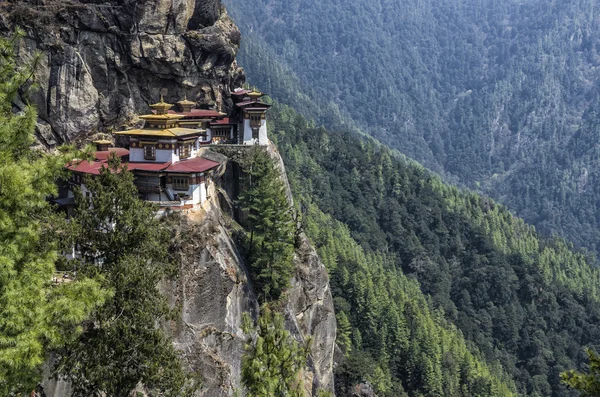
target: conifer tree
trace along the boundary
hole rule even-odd
[[[308,344],[299,343],[290,335],[289,331],[285,330],[283,316],[270,310],[267,306],[263,306],[261,315],[258,320],[257,327],[253,326],[249,316],[245,313],[243,321],[243,332],[251,335],[245,348],[246,352],[242,359],[242,381],[246,389],[248,397],[281,396],[302,397],[301,384],[299,380],[299,373],[304,368],[308,354]]]
[[[264,299],[277,299],[281,293],[288,285],[293,272],[294,234],[294,224],[289,203],[286,196],[284,183],[280,178],[280,174],[272,158],[261,148],[253,148],[249,163],[245,169],[247,175],[248,185],[240,197],[241,208],[246,214],[245,226],[248,231],[248,257],[250,261],[252,277]]]
[[[345,313],[342,311],[336,315],[337,327],[336,342],[341,349],[345,355],[349,355],[352,350],[352,345],[351,336],[352,330],[351,325]]]
[[[114,293],[86,325],[83,334],[62,352],[57,369],[58,375],[63,376],[72,383],[74,397],[103,394],[109,397],[127,396],[139,383],[165,396],[186,396],[193,385],[183,369],[180,358],[164,331],[156,326],[158,321],[169,318],[171,313],[165,298],[158,289],[158,283],[175,269],[169,255],[170,233],[163,220],[156,218],[153,205],[138,199],[132,173],[121,166],[119,158],[113,155],[109,159],[108,168],[103,168],[99,176],[84,179],[89,194],[85,196],[80,191],[76,192],[77,211],[72,221],[72,241],[82,253],[77,265],[81,273],[102,277],[105,287]]]
[[[10,39],[0,38],[0,395],[7,396],[29,394],[41,379],[41,365],[46,360],[48,349],[57,348],[74,337],[79,330],[77,326],[105,297],[96,282],[80,278],[76,281],[54,286],[51,282],[60,255],[57,244],[58,231],[56,219],[47,200],[48,196],[56,193],[55,179],[64,168],[65,156],[50,156],[31,150],[30,146],[34,141],[33,135],[37,114],[33,106],[26,106],[20,114],[13,114],[12,103],[18,90],[30,82],[33,65],[17,69],[14,51],[14,46],[20,34]]]
[[[588,349],[589,365],[589,371],[586,373],[577,372],[573,370],[567,371],[561,374],[562,382],[568,386],[579,391],[581,397],[600,397],[600,357],[594,353],[591,349]]]

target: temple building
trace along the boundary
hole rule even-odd
[[[206,131],[198,128],[185,128],[180,125],[180,121],[184,116],[167,112],[173,105],[166,103],[162,100],[151,106],[156,112],[139,117],[145,121],[143,128],[116,132],[115,135],[129,137],[129,149],[109,147],[110,141],[96,141],[97,148],[94,161],[81,160],[73,162],[66,167],[72,171],[71,183],[80,187],[84,195],[87,193],[83,176],[88,175],[99,175],[102,167],[106,167],[109,156],[113,153],[120,157],[122,162],[135,176],[135,184],[142,199],[158,203],[160,207],[174,209],[190,209],[207,201],[211,173],[221,164],[197,156],[201,141],[206,135]],[[71,191],[69,197],[73,196]]]
[[[97,148],[94,161],[76,160],[66,166],[72,173],[69,186],[56,202],[65,206],[73,205],[73,186],[81,187],[83,194],[87,194],[84,176],[99,175],[102,168],[107,166],[109,156],[113,154],[121,158],[121,162],[135,175],[135,183],[141,199],[158,203],[161,208],[182,209],[190,209],[205,202],[209,195],[209,188],[212,173],[221,164],[198,156],[201,148],[213,144],[268,145],[266,113],[271,106],[260,101],[263,94],[255,90],[238,89],[232,93],[234,107],[231,117],[217,110],[195,108],[196,104],[185,97],[174,105],[165,102],[161,96],[160,102],[150,105],[152,113],[140,116],[144,122],[143,127],[116,132],[113,135],[125,137],[128,141],[129,149],[112,147],[110,141],[95,141]]]
[[[232,98],[234,102],[234,117],[236,121],[238,133],[238,143],[246,145],[256,144],[263,145],[268,145],[266,113],[271,106],[259,100],[264,94],[256,90],[237,89],[232,94]]]
[[[179,126],[187,128],[202,129],[205,133],[199,141],[200,145],[220,144],[259,145],[267,145],[268,141],[266,117],[266,112],[271,106],[259,100],[264,94],[256,90],[238,89],[231,94],[234,103],[234,107],[231,117],[217,110],[203,109],[196,109],[194,101],[190,101],[186,98],[177,102],[174,109],[168,108],[167,115],[179,116]],[[152,112],[158,115],[158,108]]]

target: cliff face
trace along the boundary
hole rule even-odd
[[[242,396],[241,373],[241,359],[244,352],[245,336],[241,330],[242,314],[247,312],[258,316],[258,303],[247,275],[245,264],[239,254],[231,234],[233,221],[214,205],[200,221],[189,221],[182,232],[186,234],[187,243],[182,247],[181,272],[178,281],[168,286],[166,291],[181,310],[181,321],[177,324],[175,334],[177,347],[181,349],[189,366],[202,374],[203,386],[199,395],[214,397],[234,396],[237,390]],[[306,396],[316,396],[319,389],[333,391],[333,361],[336,327],[334,310],[326,270],[308,241],[305,237],[295,257],[296,274],[292,281],[284,311],[287,328],[298,341],[311,340],[310,353],[306,369],[303,374]]]
[[[244,82],[244,72],[236,65],[235,58],[241,36],[219,0],[9,0],[0,3],[0,32],[8,34],[18,27],[26,32],[19,53],[24,62],[30,61],[34,53],[40,54],[35,76],[39,87],[30,98],[39,110],[38,137],[41,143],[49,147],[88,136],[92,133],[118,127],[137,113],[146,112],[148,103],[156,102],[162,93],[167,101],[177,101],[186,93],[188,98],[208,107],[221,107],[226,111],[231,104],[229,97],[230,90]]]
[[[246,265],[238,252],[233,234],[240,229],[234,220],[232,203],[238,189],[240,161],[244,158],[246,149],[225,147],[220,149],[227,155],[222,174],[212,192],[210,208],[190,217],[185,223],[181,233],[184,237],[181,249],[181,273],[178,281],[167,287],[166,291],[173,299],[173,303],[182,309],[181,321],[175,331],[177,345],[183,352],[190,367],[201,371],[204,383],[201,396],[233,396],[236,390],[242,391],[240,373],[244,342],[244,336],[240,328],[243,311],[258,315],[258,303],[247,275]],[[287,294],[287,301],[284,307],[287,328],[298,341],[311,340],[310,353],[304,376],[304,386],[308,396],[315,395],[319,389],[333,391],[333,357],[335,344],[336,326],[334,308],[326,269],[306,237],[301,235],[301,243],[294,258],[296,271]],[[282,164],[279,155],[271,148],[272,155]],[[282,178],[286,179],[283,167]]]

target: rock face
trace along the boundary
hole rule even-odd
[[[185,94],[203,106],[222,108],[225,112],[231,105],[229,94],[233,88],[242,84],[245,78],[242,69],[237,66],[235,59],[241,36],[219,0],[9,0],[0,3],[0,33],[9,34],[17,27],[25,31],[26,38],[20,44],[19,55],[24,63],[31,62],[33,53],[40,53],[35,76],[39,88],[29,97],[39,110],[37,134],[41,143],[49,147],[83,138],[93,133],[119,127],[138,113],[147,113],[149,103],[157,102],[161,93],[167,101],[177,101]],[[23,106],[23,102],[18,102],[15,107]]]
[[[351,396],[354,397],[377,397],[373,390],[371,385],[367,383],[362,383],[357,385],[353,388]]]
[[[327,271],[304,233],[300,237],[300,244],[296,251],[296,274],[292,281],[286,310],[287,326],[300,339],[310,337],[312,341],[309,362],[310,372],[306,373],[305,381],[306,385],[312,384],[312,389],[306,389],[315,396],[319,388],[333,391],[333,365],[336,333],[337,327]],[[293,206],[293,198],[283,161],[274,144],[270,143],[268,149],[272,157],[278,165],[283,180],[287,189],[288,202]]]
[[[205,396],[230,396],[233,391],[240,389],[240,362],[243,351],[243,336],[240,329],[242,312],[258,313],[258,303],[248,280],[246,267],[230,234],[236,227],[233,203],[239,190],[241,166],[250,148],[228,147],[219,147],[220,155],[208,152],[204,155],[225,162],[218,180],[218,189],[211,193],[212,206],[203,221],[201,229],[187,233],[195,242],[196,247],[181,262],[184,266],[180,280],[191,287],[183,288],[187,293],[178,292],[177,296],[188,296],[181,301],[184,327],[177,338],[179,345],[190,359],[192,367],[200,368],[205,377]],[[296,271],[287,294],[287,301],[283,308],[287,328],[298,341],[311,340],[310,351],[307,368],[304,372],[304,386],[307,396],[317,395],[319,389],[333,392],[333,363],[336,329],[335,313],[326,269],[306,236],[302,235],[294,258]],[[269,149],[273,157],[280,165],[282,179],[287,183],[282,161],[275,147],[271,145]],[[185,263],[194,263],[191,267]]]
[[[210,193],[212,198],[210,210],[189,217],[180,232],[184,242],[180,248],[181,260],[181,272],[177,282],[166,286],[165,291],[172,299],[173,304],[181,309],[181,320],[175,331],[177,345],[183,352],[190,367],[201,372],[203,379],[202,396],[232,396],[237,391],[242,391],[240,370],[245,336],[241,330],[242,314],[247,311],[254,316],[258,315],[259,306],[247,274],[247,268],[237,249],[232,233],[239,228],[231,216],[233,207],[221,203],[232,203],[239,180],[239,164],[248,148],[222,148],[228,157],[219,154],[221,162],[226,159],[217,183]],[[301,243],[295,254],[296,272],[287,295],[287,302],[284,307],[287,329],[300,341],[311,340],[308,368],[304,371],[304,384],[307,396],[316,395],[319,389],[333,391],[333,359],[336,329],[335,314],[326,270],[307,238],[301,235]],[[281,158],[271,146],[272,155],[281,163]],[[204,153],[213,159],[216,154]],[[282,167],[282,179],[286,175]]]
[[[230,232],[222,213],[218,207],[213,206],[206,214],[201,213],[196,220],[192,218],[182,223],[184,227],[181,231],[184,241],[180,250],[181,271],[178,280],[165,288],[165,293],[173,299],[173,303],[181,312],[181,320],[174,330],[176,345],[183,353],[189,367],[201,374],[203,385],[198,395],[210,397],[233,396],[236,391],[241,390],[241,360],[244,350],[244,335],[241,330],[242,314],[247,311],[256,318],[258,311],[258,305],[247,276],[243,262],[231,237]]]

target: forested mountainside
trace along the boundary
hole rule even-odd
[[[488,193],[546,234],[557,233],[598,252],[600,239],[599,160],[599,62],[598,47],[600,43],[598,4],[595,0],[531,1],[461,0],[351,0],[347,1],[271,0],[248,1],[226,0],[227,6],[243,34],[240,59],[251,81],[307,116],[327,126],[356,127],[454,181],[458,181]]]
[[[411,395],[455,395],[451,390],[461,390],[462,395],[507,395],[513,381],[517,393],[532,396],[576,396],[560,383],[559,372],[581,365],[587,359],[583,347],[600,348],[600,274],[584,254],[578,253],[565,240],[541,238],[535,229],[489,198],[449,186],[418,164],[396,156],[387,148],[351,133],[331,132],[308,121],[287,106],[277,105],[271,113],[272,131],[286,164],[288,174],[308,231],[329,269],[338,322],[338,342],[348,357],[345,365],[339,366],[336,381],[338,391],[360,378],[370,379],[381,396],[401,395],[400,389]],[[479,357],[488,364],[474,377],[468,373],[482,364]]]

